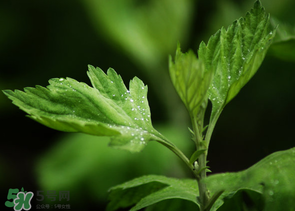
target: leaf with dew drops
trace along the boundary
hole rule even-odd
[[[164,142],[170,146],[169,142],[163,140],[162,135],[153,128],[151,121],[150,111],[147,99],[147,87],[141,80],[136,77],[131,81],[128,91],[121,78],[113,69],[109,69],[106,75],[101,69],[90,66],[88,74],[93,87],[70,78],[54,78],[49,80],[49,84],[46,88],[38,85],[34,88],[30,87],[25,88],[24,91],[14,90],[16,91],[6,90],[3,92],[21,109],[29,114],[28,116],[40,123],[57,130],[68,132],[80,132],[93,135],[102,136],[111,136],[110,146],[135,152],[142,150],[149,140],[155,140]]]
[[[209,98],[212,103],[213,108],[212,109],[211,120],[218,118],[219,114],[226,104],[230,102],[238,93],[241,89],[252,77],[256,72],[261,64],[275,34],[275,29],[270,28],[270,17],[261,5],[260,1],[256,1],[253,8],[246,15],[246,16],[237,20],[226,29],[222,28],[214,35],[210,38],[207,45],[203,41],[200,45],[198,53],[200,59],[204,60],[206,69],[210,69],[213,68],[215,72],[209,91]]]

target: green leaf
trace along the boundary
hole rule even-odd
[[[127,90],[121,78],[113,69],[109,69],[106,74],[100,69],[89,66],[89,70],[88,75],[91,81],[93,88],[84,83],[82,83],[70,78],[63,79],[63,78],[58,79],[56,78],[49,80],[50,85],[45,88],[40,86],[25,88],[23,92],[18,90],[14,91],[7,90],[3,92],[21,109],[28,113],[30,118],[53,129],[69,132],[79,132],[101,136],[112,136],[110,146],[136,152],[142,150],[149,140],[154,140],[163,141],[160,134],[154,129],[151,123],[150,112],[147,99],[147,88],[139,78],[135,77],[129,84],[130,91]]]
[[[145,211],[161,211],[165,210],[170,211],[177,211],[181,210],[190,211],[198,211],[198,209],[195,204],[191,202],[186,200],[176,199],[171,199],[169,200],[165,200],[152,205],[145,209]]]
[[[178,45],[175,58],[174,64],[170,56],[169,65],[169,69],[172,82],[180,97],[183,102],[188,110],[192,119],[195,118],[199,126],[199,131],[203,130],[203,117],[205,110],[207,106],[208,98],[207,92],[209,88],[213,75],[213,71],[206,70],[202,61],[198,60],[194,53],[191,51],[185,54],[181,52],[180,48]]]
[[[198,208],[198,204],[196,198],[198,194],[198,190],[197,181],[190,179],[181,179],[168,178],[163,176],[153,175],[148,175],[137,178],[130,181],[114,187],[110,189],[110,195],[109,197],[111,201],[107,208],[108,211],[112,211],[117,209],[121,207],[129,207],[134,204],[137,204],[130,211],[136,211],[167,199],[182,199],[190,201],[196,204],[196,209]]]
[[[152,143],[139,154],[135,155],[126,151],[120,150],[114,150],[106,145],[110,137],[100,137],[79,133],[66,133],[59,138],[55,138],[55,144],[44,154],[40,157],[36,163],[35,171],[37,175],[37,182],[40,189],[49,190],[70,190],[75,192],[75,202],[86,200],[85,191],[88,195],[92,195],[98,202],[107,203],[107,190],[114,185],[119,184],[130,179],[149,172],[156,174],[165,175],[173,173],[174,176],[181,177],[189,176],[183,171],[183,165],[173,153],[156,143]],[[182,141],[190,138],[186,129],[167,124],[155,126],[162,134],[186,152],[191,152],[190,145]]]
[[[274,36],[275,32],[270,29],[269,25],[270,21],[270,17],[261,5],[260,1],[256,1],[253,9],[247,13],[245,17],[236,21],[226,29],[222,28],[214,35],[210,38],[207,45],[203,41],[200,45],[198,53],[200,59],[205,62],[205,66],[207,70],[213,68],[215,72],[212,83],[209,89],[209,98],[212,103],[213,108],[212,109],[211,120],[218,118],[219,114],[226,104],[232,100],[236,96],[240,90],[252,77],[256,72],[262,62]]]
[[[192,155],[190,159],[190,163],[193,165],[194,162],[198,159],[200,155],[205,153],[207,150],[206,149],[202,149],[200,150],[196,150]]]
[[[125,55],[130,57],[135,63],[139,63],[142,71],[145,67],[149,67],[147,74],[151,73],[154,75],[160,70],[155,67],[165,58],[167,54],[173,50],[177,41],[184,41],[190,25],[190,20],[193,14],[193,10],[195,2],[187,0],[175,0],[173,5],[170,0],[162,0],[160,3],[158,0],[140,1],[139,2],[127,0],[117,0],[116,2],[106,1],[83,1],[92,19],[94,25],[97,29],[99,36],[104,35],[107,41],[113,46],[125,51]]]
[[[224,199],[224,205],[223,203],[221,207],[213,207],[213,210],[210,211],[214,211],[216,210],[220,211],[227,211],[231,210],[238,211],[259,211],[263,210],[264,205],[263,201],[262,196],[260,193],[247,189],[241,189],[236,192],[223,195]]]
[[[295,61],[295,27],[293,26],[282,23],[278,20],[273,18],[271,20],[272,25],[275,26],[279,25],[278,30],[277,28],[276,36],[273,43],[270,48],[270,54],[280,59],[288,61]]]
[[[241,189],[251,190],[262,194],[265,206],[263,210],[267,211],[286,210],[295,211],[295,185],[293,181],[295,177],[295,170],[294,166],[295,160],[295,148],[293,148],[288,150],[276,152],[268,156],[249,168],[243,171],[235,173],[226,173],[218,174],[207,177],[204,181],[211,193],[222,191],[226,191],[223,193],[226,195],[234,193]]]

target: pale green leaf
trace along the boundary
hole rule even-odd
[[[147,99],[147,88],[139,78],[135,77],[129,84],[130,91],[126,88],[121,78],[113,69],[109,69],[106,75],[101,69],[90,66],[88,74],[93,87],[70,78],[56,78],[49,80],[50,85],[46,88],[39,86],[35,88],[29,87],[24,89],[24,92],[19,90],[13,91],[9,90],[3,91],[18,107],[28,113],[30,118],[51,128],[67,132],[81,132],[93,135],[104,136],[112,136],[110,145],[114,147],[136,152],[144,148],[148,141],[153,140],[162,141],[161,135],[152,127],[149,107]]]
[[[268,156],[246,170],[235,173],[226,173],[218,174],[207,177],[204,181],[211,193],[222,191],[225,191],[223,195],[228,195],[236,192],[241,189],[247,189],[262,194],[265,206],[263,210],[268,211],[286,210],[291,211],[295,211],[295,186],[294,182],[295,174],[295,148],[293,148],[288,150],[276,152]]]
[[[200,132],[203,128],[203,115],[204,115],[208,100],[207,92],[209,88],[213,75],[213,71],[207,70],[206,72],[203,62],[198,59],[192,51],[185,54],[181,52],[179,45],[176,52],[174,64],[170,56],[169,66],[169,70],[172,82],[181,99],[185,105],[189,112],[192,119],[196,117],[196,122],[198,122]]]
[[[152,72],[153,75],[154,73],[160,70],[152,68],[159,64],[168,53],[172,51],[177,41],[183,41],[187,33],[190,26],[190,20],[192,15],[195,2],[188,0],[174,0],[173,4],[168,0],[131,1],[129,0],[115,0],[113,1],[81,1],[85,4],[94,25],[97,29],[99,36],[104,35],[107,42],[116,47],[119,46],[120,50],[124,50],[128,56],[141,66],[147,67],[151,67],[147,73]]]
[[[130,211],[136,211],[162,201],[170,199],[181,199],[190,201],[196,204],[196,211],[199,206],[197,202],[196,198],[198,194],[198,186],[196,180],[188,179],[182,179],[168,178],[164,176],[152,175],[143,176],[114,187],[110,189],[110,202],[107,209],[109,211],[115,210],[121,207],[129,207],[132,205],[137,204]]]
[[[270,45],[275,33],[269,26],[270,16],[265,11],[260,2],[256,1],[253,9],[247,13],[245,17],[236,21],[226,29],[222,28],[214,35],[210,38],[207,45],[205,43],[201,43],[198,54],[200,59],[204,61],[206,69],[213,68],[215,72],[212,83],[209,89],[209,98],[213,105],[211,119],[219,115],[224,106],[236,96],[240,90],[252,77],[254,75],[261,64]]]

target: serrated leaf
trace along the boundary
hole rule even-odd
[[[245,17],[236,21],[226,29],[222,28],[214,35],[210,38],[206,46],[205,43],[201,43],[198,54],[200,59],[204,60],[206,69],[213,68],[215,72],[212,83],[209,89],[209,98],[213,106],[212,111],[211,120],[219,115],[224,106],[236,96],[240,90],[252,77],[256,72],[262,62],[274,36],[275,32],[269,28],[270,17],[261,5],[260,1],[256,1],[253,9],[247,13]]]
[[[18,107],[28,113],[30,117],[38,122],[54,129],[69,132],[81,132],[93,135],[104,136],[112,136],[110,144],[113,147],[124,149],[135,152],[142,150],[149,140],[162,140],[161,135],[152,127],[149,108],[147,98],[147,88],[139,78],[135,77],[129,84],[130,91],[127,90],[121,78],[113,69],[109,69],[106,74],[100,69],[89,66],[89,70],[88,75],[91,81],[93,88],[84,83],[82,83],[70,78],[56,78],[49,80],[50,85],[45,88],[40,86],[25,88],[24,92],[19,90],[13,91],[9,90],[3,91]]]
[[[295,177],[295,148],[293,148],[288,150],[276,152],[268,156],[249,168],[243,171],[235,173],[226,173],[218,174],[207,177],[204,181],[211,193],[222,191],[226,195],[234,193],[241,189],[250,190],[262,194],[265,206],[263,210],[267,211],[286,210],[295,211],[295,185],[293,181]]]
[[[114,187],[110,189],[110,194],[109,198],[111,201],[107,208],[108,211],[112,211],[117,209],[121,207],[128,207],[132,205],[137,204],[130,211],[136,211],[167,199],[182,199],[190,201],[196,204],[196,209],[198,209],[198,204],[196,198],[198,194],[198,186],[196,180],[188,179],[182,179],[168,178],[164,176],[152,175],[146,175],[148,176],[143,176]]]
[[[208,70],[206,71],[205,67],[202,61],[198,59],[192,51],[185,54],[181,52],[180,47],[178,46],[175,57],[174,64],[170,56],[169,65],[169,70],[172,82],[181,99],[190,113],[191,119],[195,118],[199,126],[199,130],[201,131],[203,127],[203,116],[207,105],[208,97],[207,92],[211,83],[213,71]]]

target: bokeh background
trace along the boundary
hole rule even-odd
[[[86,74],[88,63],[106,70],[110,67],[114,68],[122,77],[128,87],[129,80],[136,76],[143,80],[149,87],[148,95],[154,126],[177,145],[189,156],[194,149],[187,129],[190,125],[189,118],[170,81],[168,71],[168,55],[174,55],[178,41],[184,51],[191,49],[196,52],[201,41],[206,41],[222,26],[227,26],[252,8],[254,1],[244,0],[209,0],[205,1],[181,0],[73,0],[69,1],[45,0],[41,1],[33,0],[23,1],[22,0],[0,1],[0,89],[21,89],[38,85],[47,86],[49,78],[70,77],[90,84]],[[107,202],[107,191],[110,187],[144,174],[159,174],[179,178],[192,176],[172,153],[156,143],[150,143],[140,154],[132,154],[128,152],[107,148],[108,139],[80,134],[70,134],[52,130],[25,117],[25,113],[18,109],[4,94],[0,93],[1,144],[0,151],[0,192],[1,210],[5,209],[4,205],[9,188],[23,188],[27,191],[54,191],[69,190],[71,210],[104,210]],[[288,149],[295,146],[293,134],[295,113],[295,51],[287,51],[294,43],[294,39],[281,46],[272,47],[258,72],[234,100],[227,105],[217,124],[209,150],[209,165],[213,173],[243,170],[274,151]],[[261,0],[262,4],[271,15],[286,25],[295,26],[295,0]],[[50,203],[46,201],[38,202],[33,198],[32,203],[34,211],[36,204]]]

